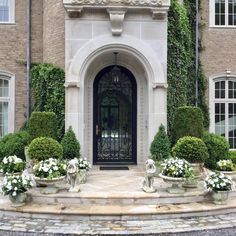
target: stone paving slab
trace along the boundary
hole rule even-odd
[[[0,236],[17,235],[17,236],[30,235],[42,235],[46,236],[57,235],[159,235],[184,233],[193,232],[189,235],[194,235],[194,232],[206,231],[213,230],[232,229],[236,227],[236,213],[231,213],[231,214],[202,217],[195,217],[157,220],[131,221],[116,221],[108,220],[104,221],[66,220],[50,219],[52,220],[20,217],[9,217],[5,216],[0,219]]]

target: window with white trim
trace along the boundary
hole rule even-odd
[[[210,0],[210,26],[223,27],[236,27],[236,0]]]
[[[15,0],[0,0],[0,23],[14,23],[15,19]]]
[[[236,149],[236,78],[218,78],[214,80],[214,105],[213,103],[214,111],[214,133],[224,136],[229,142],[231,150],[232,149]]]
[[[14,84],[13,77],[3,74],[0,73],[0,138],[7,134],[7,133],[15,131],[14,130]]]

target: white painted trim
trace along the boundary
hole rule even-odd
[[[228,25],[228,0],[225,0],[225,25],[215,25],[215,0],[209,0],[209,27],[216,28],[220,28],[218,29],[225,28],[234,28],[232,29],[236,28],[236,25]]]
[[[5,22],[6,21],[2,22],[0,20],[0,24],[14,24],[15,22],[15,0],[9,0],[9,21]]]
[[[15,75],[9,72],[4,71],[0,70],[0,75],[5,77],[9,82],[9,100],[8,98],[9,104],[9,111],[8,118],[9,116],[8,125],[8,133],[13,133],[15,130]]]
[[[227,70],[226,71],[226,72],[218,74],[213,75],[210,77],[209,78],[209,106],[210,124],[209,130],[211,133],[215,133],[215,119],[214,104],[216,100],[215,97],[215,88],[214,86],[215,82],[220,81],[226,81],[235,80],[236,82],[236,73],[231,73],[231,71]],[[227,103],[232,100],[232,102],[236,100],[236,99],[230,99],[227,98],[223,99],[217,99],[218,102],[222,102],[221,101],[226,104]],[[226,129],[227,132],[228,128],[228,119],[226,119],[226,125],[225,123]],[[226,82],[226,86],[225,89],[227,95],[228,93],[228,85]],[[227,106],[225,107],[226,111],[226,115],[228,118],[228,108]],[[227,134],[226,137],[227,139]]]

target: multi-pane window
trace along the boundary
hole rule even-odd
[[[14,23],[14,18],[15,4],[15,0],[0,0],[0,23]]]
[[[222,78],[223,79],[217,79],[214,83],[214,115],[215,133],[226,137],[230,144],[230,148],[235,149],[236,149],[236,80],[230,79],[226,80]]]
[[[214,9],[214,25],[217,26],[236,26],[236,0],[210,0],[211,4],[210,5],[210,9],[212,6]],[[212,1],[214,1],[214,6],[213,6]],[[210,12],[212,12],[211,10]]]
[[[0,137],[2,137],[9,132],[9,106],[10,102],[9,85],[9,79],[5,77],[1,76],[0,77]]]

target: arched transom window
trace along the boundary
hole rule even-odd
[[[236,78],[231,77],[233,78],[218,78],[214,80],[214,105],[213,103],[214,111],[214,131],[215,133],[226,137],[230,144],[230,148],[235,149],[236,149]]]

